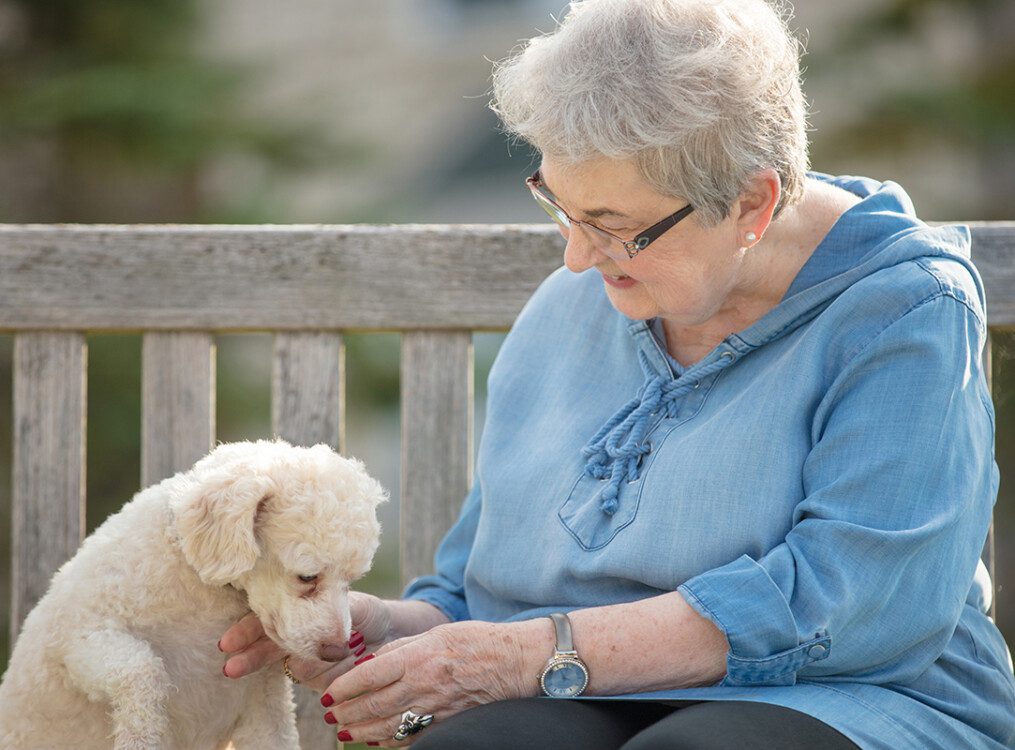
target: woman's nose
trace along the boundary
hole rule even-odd
[[[594,266],[607,257],[595,246],[586,234],[576,227],[572,227],[566,238],[567,242],[564,254],[564,263],[569,270],[575,273],[580,273]]]

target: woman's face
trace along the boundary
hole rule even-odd
[[[745,273],[744,237],[738,225],[739,211],[735,209],[728,218],[713,228],[704,228],[693,213],[659,237],[633,259],[615,260],[601,251],[585,229],[573,226],[566,236],[565,265],[576,274],[592,268],[601,274],[608,297],[617,310],[633,320],[660,317],[678,326],[691,327],[706,323],[720,312],[736,307],[738,295],[751,296],[751,282]],[[573,166],[560,164],[545,156],[539,169],[544,183],[571,217],[588,222],[626,240],[686,205],[688,201],[656,193],[640,174],[634,162],[604,159]]]

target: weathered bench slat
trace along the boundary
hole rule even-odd
[[[540,281],[562,262],[562,240],[549,222],[545,225],[259,226],[204,226],[0,225],[0,331],[33,329],[68,330],[298,330],[321,329],[374,330],[456,328],[506,329]],[[1015,222],[972,223],[974,257],[987,286],[988,318],[994,328],[1015,328]]]
[[[462,328],[462,319],[475,329],[507,328],[538,283],[562,261],[561,239],[552,227],[460,226],[205,227],[191,226],[10,226],[0,226],[0,329],[211,330],[265,330]]]
[[[1015,222],[968,222],[972,235],[972,258],[979,271],[984,283],[987,300],[987,322],[992,329],[1015,329]]]
[[[467,331],[457,333],[423,331],[403,334],[402,340],[401,370],[402,458],[401,465],[400,530],[401,574],[403,583],[432,570],[434,552],[443,535],[456,519],[472,477],[472,449],[474,382],[472,335]]]
[[[296,332],[275,334],[272,371],[272,427],[274,434],[297,444],[310,446],[323,442],[342,452],[345,444],[344,425],[344,373],[345,347],[341,334],[320,332]]]
[[[272,430],[274,434],[294,444],[308,446],[324,442],[340,452],[344,449],[344,344],[341,334],[307,332],[275,334],[272,373]],[[302,750],[333,750],[337,744],[336,734],[323,722],[318,693],[298,685],[294,691],[297,707],[297,725]]]
[[[211,334],[196,332],[157,332],[144,335],[142,345],[141,485],[146,487],[189,468],[211,449],[215,436],[215,344]]]
[[[24,333],[16,335],[14,344],[13,391],[14,448],[12,510],[12,592],[10,627],[12,645],[25,617],[45,592],[51,575],[75,553],[83,538],[85,526],[85,434],[87,355],[85,337],[78,333]]]

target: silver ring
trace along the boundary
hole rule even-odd
[[[419,732],[433,722],[434,718],[433,714],[417,714],[410,710],[406,710],[401,717],[401,723],[393,736],[394,741],[402,741]]]

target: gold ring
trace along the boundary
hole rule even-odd
[[[290,655],[286,655],[283,660],[282,667],[284,674],[295,684],[300,684],[300,680],[295,677],[290,669],[289,664]]]

